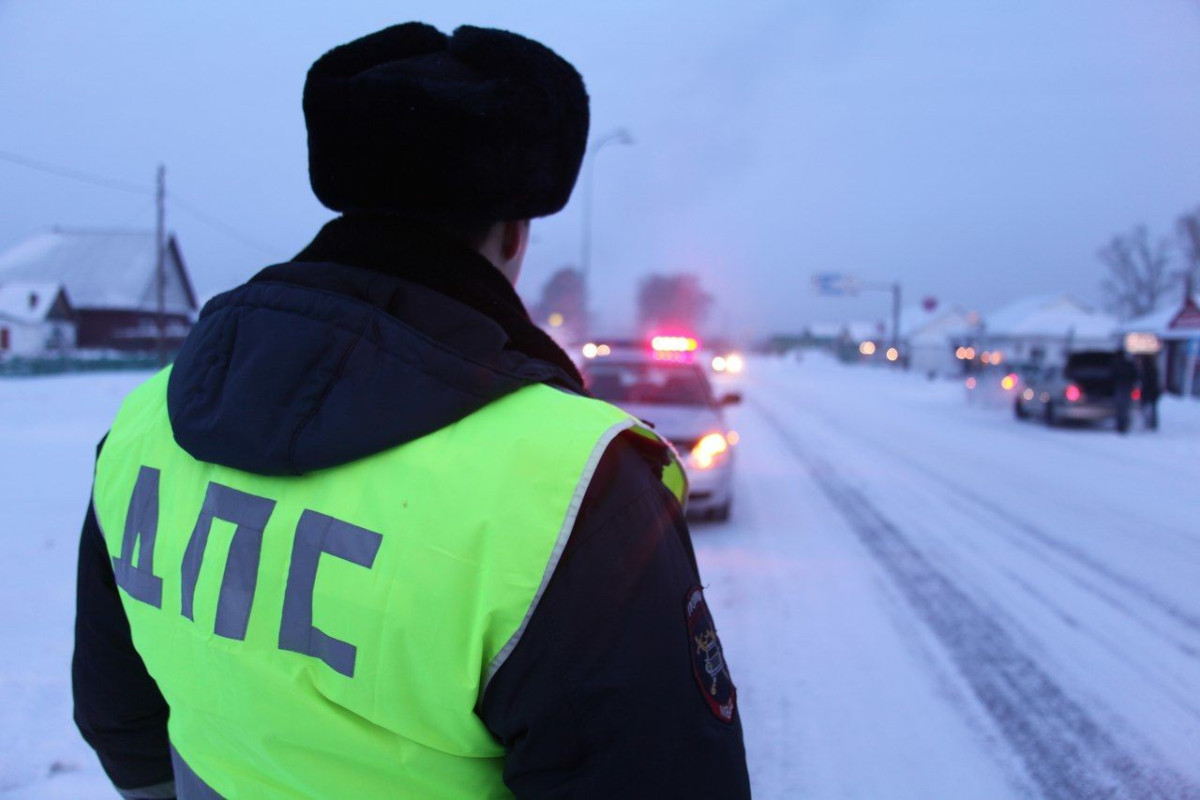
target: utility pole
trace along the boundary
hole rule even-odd
[[[899,351],[900,345],[900,326],[901,304],[901,285],[898,281],[892,284],[893,304],[893,310],[892,339],[891,346],[895,348]]]
[[[157,345],[159,366],[165,366],[167,359],[166,351],[165,282],[165,166],[160,164],[157,171],[156,206],[156,284],[157,306]]]
[[[826,279],[833,278],[839,279],[850,288],[848,293],[855,296],[861,291],[889,291],[892,296],[892,320],[890,342],[889,346],[896,349],[898,357],[901,345],[900,325],[901,315],[902,284],[898,281],[892,283],[874,282],[860,282],[855,278],[839,275],[825,276]],[[900,363],[899,356],[896,363]]]
[[[901,340],[900,331],[902,287],[898,280],[892,283],[878,282],[862,282],[858,278],[842,273],[824,273],[813,276],[814,287],[819,294],[830,296],[856,296],[862,291],[889,291],[892,295],[892,319],[890,345],[895,350],[896,364],[903,364],[900,355]],[[889,352],[889,361],[893,360],[891,356]]]

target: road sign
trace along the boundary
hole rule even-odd
[[[855,277],[839,273],[823,273],[813,276],[813,285],[818,294],[826,296],[839,296],[854,295],[858,293],[860,286],[860,281]]]

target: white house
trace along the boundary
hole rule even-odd
[[[1001,352],[1007,361],[1063,361],[1069,352],[1088,349],[1115,349],[1119,342],[1118,323],[1116,318],[1099,311],[1069,294],[1064,293],[1030,298],[1013,303],[985,316],[978,345],[989,350]]]
[[[0,357],[36,358],[65,353],[75,345],[76,327],[73,310],[62,285],[54,283],[14,282],[0,285]]]
[[[887,344],[890,340],[889,326],[883,322],[857,321],[846,322],[842,327],[843,336],[856,345],[866,341],[871,341],[877,344]]]
[[[950,306],[927,309],[922,305],[908,308],[902,312],[900,326],[901,338],[910,369],[923,373],[939,376],[962,374],[962,365],[955,355],[956,348],[968,343],[976,329],[968,312],[957,306]]]

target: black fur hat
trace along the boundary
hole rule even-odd
[[[588,98],[581,76],[569,63],[540,43],[506,31],[463,26],[448,36],[421,22],[390,27],[333,49],[312,64],[302,97],[308,132],[310,181],[317,198],[335,211],[380,211],[433,221],[484,222],[537,217],[555,213],[566,205],[576,180],[586,147],[589,122]]]

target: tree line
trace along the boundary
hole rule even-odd
[[[637,322],[640,333],[665,330],[699,331],[714,303],[714,297],[702,287],[699,277],[690,273],[651,274],[641,278],[637,293]],[[587,331],[589,311],[587,288],[579,271],[571,267],[564,267],[553,274],[542,287],[540,299],[531,307],[531,313],[538,324],[566,327],[572,333]]]

